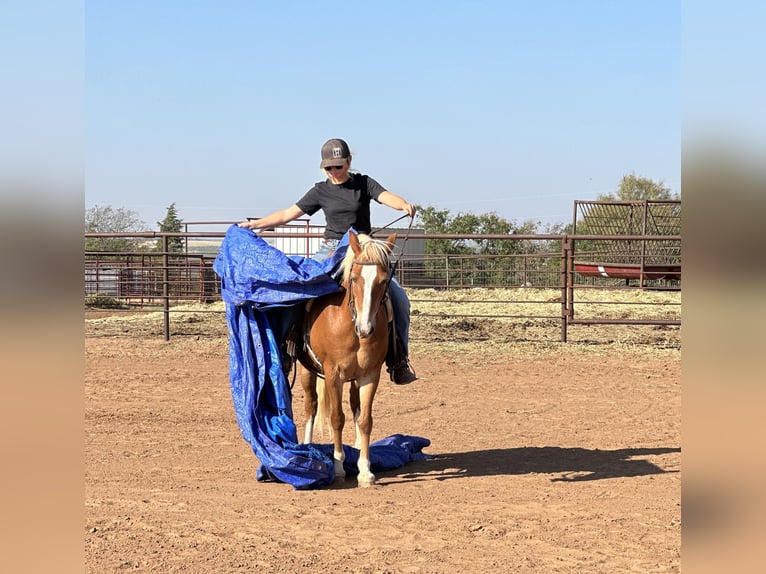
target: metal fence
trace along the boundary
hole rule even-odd
[[[426,254],[406,250],[401,254],[397,267],[398,281],[411,292],[413,304],[418,301],[418,290],[429,288],[441,290],[523,287],[528,288],[529,298],[514,302],[520,304],[538,303],[534,290],[553,289],[560,291],[560,312],[555,315],[527,315],[515,313],[512,309],[504,316],[555,319],[560,321],[561,341],[567,341],[567,326],[579,324],[615,324],[680,325],[680,319],[667,319],[666,309],[658,309],[657,316],[636,320],[624,319],[615,302],[615,316],[591,318],[574,313],[580,302],[574,298],[581,289],[648,289],[681,290],[680,236],[630,235],[469,235],[420,233],[417,237],[425,245],[431,240],[460,242],[471,245],[490,242],[500,246],[497,253]],[[221,300],[220,282],[212,266],[224,232],[193,232],[175,233],[147,232],[115,234],[87,233],[85,239],[113,238],[152,239],[162,248],[157,251],[114,252],[91,250],[85,252],[84,280],[86,304],[97,306],[118,303],[132,309],[161,307],[165,314],[165,338],[170,339],[170,316],[174,306],[192,302],[209,303]],[[632,259],[629,267],[622,268],[591,262],[595,267],[583,266],[583,257],[588,258],[589,252],[576,252],[577,244],[594,245],[601,241],[615,245],[631,242],[631,256],[635,258],[634,244],[673,243],[673,249],[668,252],[668,264],[672,263],[672,272],[659,273],[657,269],[663,265],[660,248],[645,249],[652,257],[651,265]],[[302,238],[297,244],[302,246],[319,235],[315,232],[284,231],[261,234],[267,240]],[[170,237],[183,237],[185,249],[181,252],[170,252],[167,246]],[[400,246],[407,240],[403,234],[397,239]],[[201,242],[206,248],[195,252]],[[589,298],[588,303],[599,302]]]

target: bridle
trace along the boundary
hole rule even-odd
[[[383,296],[382,296],[375,313],[377,314],[378,310],[384,305],[389,296],[389,288],[391,279],[392,279],[391,267],[389,264],[388,269],[388,275],[385,283]],[[349,309],[353,323],[356,323],[357,317],[354,294],[352,289],[347,288]],[[353,260],[353,265],[360,265],[365,266],[374,265],[378,267],[379,263],[365,261]]]
[[[411,229],[414,221],[414,217],[410,217],[409,225],[401,246],[401,250],[393,263],[388,265],[388,273],[386,281],[384,294],[378,307],[383,305],[389,297],[390,289],[390,284],[396,272],[400,260],[404,252],[404,247],[409,238]],[[357,315],[352,291],[347,289],[349,296],[349,303],[352,320],[356,322]],[[409,216],[406,214],[381,227],[376,229],[369,234],[371,237],[375,234],[387,228],[401,220]],[[352,264],[365,265],[377,265],[377,263],[354,260]]]

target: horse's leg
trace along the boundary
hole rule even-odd
[[[374,485],[376,479],[370,468],[370,460],[369,453],[370,439],[373,425],[372,406],[379,380],[379,371],[376,377],[375,375],[372,380],[368,380],[364,383],[360,382],[360,412],[357,424],[360,442],[359,448],[360,452],[358,463],[359,474],[358,475],[358,485],[361,487],[368,487]]]
[[[333,431],[333,444],[334,448],[333,457],[335,472],[335,481],[344,480],[346,475],[343,464],[345,459],[345,452],[343,448],[342,435],[345,418],[343,411],[342,404],[343,381],[335,374],[332,375],[326,374],[325,381],[325,387],[326,397],[329,403],[330,420]]]
[[[304,415],[305,425],[303,443],[308,444],[313,442],[313,435],[314,425],[316,418],[318,401],[316,384],[317,378],[315,374],[301,365],[299,369],[301,385],[304,391]]]
[[[361,436],[358,423],[360,411],[359,384],[357,380],[352,380],[349,392],[349,402],[352,414],[353,414],[355,429],[355,441],[354,448],[359,449],[361,444]]]

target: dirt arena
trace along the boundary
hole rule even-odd
[[[539,345],[521,342],[483,352],[481,343],[442,349],[413,341],[413,361],[421,380],[402,388],[383,382],[376,397],[374,440],[396,433],[428,437],[430,459],[378,474],[378,486],[360,490],[352,478],[341,487],[299,492],[287,484],[255,482],[258,461],[240,434],[232,406],[228,380],[228,340],[224,334],[175,336],[166,343],[156,330],[142,337],[130,328],[108,331],[97,325],[86,326],[85,432],[86,460],[84,542],[87,574],[131,571],[164,573],[291,572],[413,573],[480,572],[604,572],[680,572],[681,556],[681,418],[680,349],[637,345],[578,343]],[[302,393],[295,387],[295,411],[302,409]]]

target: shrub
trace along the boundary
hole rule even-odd
[[[126,305],[117,298],[112,297],[98,293],[85,296],[85,307],[111,308],[126,308]]]

